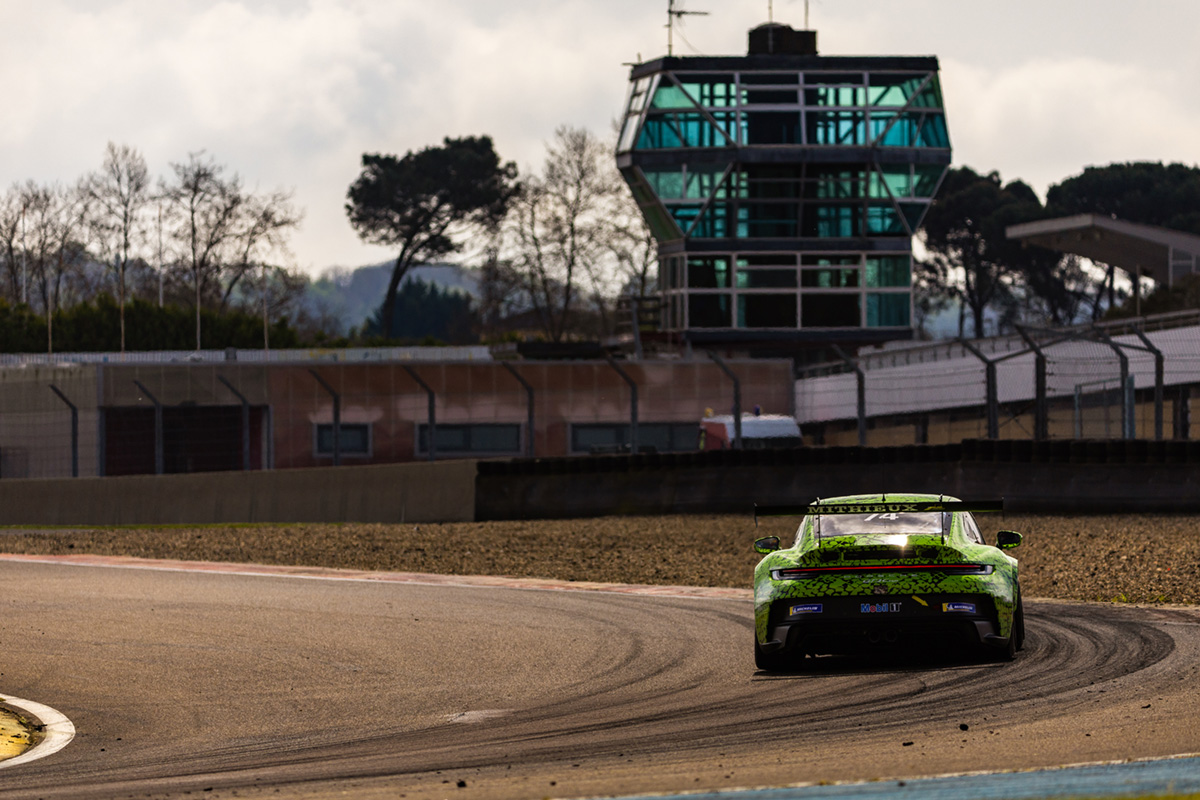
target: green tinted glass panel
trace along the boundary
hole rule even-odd
[[[684,175],[679,169],[668,172],[643,171],[650,188],[657,197],[668,199],[684,198]]]
[[[731,76],[691,76],[677,75],[675,76],[689,96],[702,106],[708,108],[734,106],[736,97],[735,86]]]
[[[726,196],[726,188],[724,182],[724,168],[720,166],[707,167],[703,165],[691,165],[688,170],[684,187],[684,197],[692,199],[722,198]]]
[[[812,192],[808,195],[821,199],[853,199],[862,197],[864,190],[864,174],[859,171],[840,171],[836,172],[815,173],[811,182]]]
[[[940,114],[926,114],[921,123],[917,140],[917,146],[923,147],[946,148],[950,146],[944,117]]]
[[[804,89],[804,97],[806,106],[825,107],[857,107],[863,105],[867,95],[863,86],[817,86]]]
[[[639,135],[636,148],[640,150],[691,147],[729,147],[729,141],[707,117],[699,112],[675,112],[663,114],[651,114],[646,120]],[[722,114],[719,122],[733,130],[732,115]]]
[[[738,207],[738,222],[737,237],[742,238],[788,238],[795,237],[798,225],[799,206],[792,203],[744,203]]]
[[[751,269],[743,270],[739,269],[737,276],[737,287],[744,289],[785,288],[795,288],[797,284],[796,269],[784,270],[760,269]]]
[[[664,80],[655,93],[650,106],[655,109],[686,109],[693,108],[697,105],[681,88]]]
[[[795,293],[783,294],[742,295],[737,298],[739,328],[797,328],[797,302]]]
[[[688,326],[694,328],[726,328],[731,327],[731,297],[725,294],[711,295],[691,293],[688,298]]]
[[[915,177],[914,196],[926,198],[932,198],[942,177],[946,170],[945,166],[931,165],[916,165],[914,169]]]
[[[801,264],[804,266],[859,266],[861,263],[861,258],[857,255],[805,255],[801,257]]]
[[[860,145],[866,142],[866,126],[865,117],[862,112],[848,111],[819,111],[806,114],[807,143],[821,145]]]
[[[740,256],[737,260],[738,267],[751,266],[779,266],[786,265],[794,267],[796,264],[796,258],[795,254],[771,254],[767,255],[746,255]]]
[[[729,206],[725,203],[719,202],[712,202],[701,213],[697,223],[690,233],[691,238],[724,238],[728,236],[728,221],[730,214]]]
[[[729,259],[722,257],[694,257],[688,259],[688,286],[692,288],[728,288],[731,282],[730,278]]]
[[[861,270],[857,269],[803,269],[801,273],[801,286],[808,288],[854,288],[859,286]]]
[[[908,287],[911,283],[911,258],[906,255],[901,256],[868,256],[866,260],[865,272],[866,276],[866,285],[873,288],[880,287]]]
[[[686,236],[699,215],[701,206],[697,204],[673,204],[668,206],[668,209],[679,228]]]
[[[888,194],[878,195],[885,197],[889,196],[897,198],[904,198],[912,196],[914,189],[914,183],[911,168],[907,165],[886,165],[881,167],[879,175],[888,190]]]
[[[913,106],[923,108],[943,108],[943,101],[940,86],[940,82],[938,77],[935,73],[928,84],[913,101]]]
[[[861,205],[809,205],[805,207],[804,235],[825,238],[846,238],[855,237],[861,234]]]
[[[900,216],[894,206],[890,205],[876,205],[868,207],[866,213],[868,235],[904,235],[908,233]]]
[[[871,105],[880,106],[901,107],[907,105],[920,88],[926,76],[922,75],[901,75],[871,74],[870,79],[871,85],[868,91],[869,100]]]
[[[913,147],[916,139],[918,121],[907,114],[900,114],[876,111],[872,113],[871,122],[871,139],[877,146],[898,147]]]
[[[867,327],[910,327],[910,296],[907,292],[893,294],[867,294]]]

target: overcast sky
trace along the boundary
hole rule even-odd
[[[360,243],[345,219],[343,200],[364,152],[404,153],[455,136],[490,133],[502,157],[532,170],[557,125],[570,124],[606,134],[624,102],[629,62],[665,55],[667,0],[37,0],[0,0],[0,85],[5,93],[0,135],[0,188],[27,179],[70,182],[99,166],[108,140],[139,148],[156,176],[201,149],[263,191],[291,187],[307,218],[293,240],[296,265],[309,272],[381,261],[392,254]],[[1028,181],[1038,192],[1089,165],[1134,160],[1200,162],[1200,4],[1193,0],[1006,0],[812,0],[810,20],[824,55],[938,55],[955,163]],[[685,18],[675,54],[743,54],[748,29],[767,20],[768,0],[681,0],[680,7],[710,14]],[[804,0],[774,0],[775,20],[803,28]]]

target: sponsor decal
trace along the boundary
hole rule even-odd
[[[877,604],[869,603],[864,603],[860,604],[860,613],[866,614],[887,613],[898,613],[901,609],[901,603],[897,602],[893,603],[881,603]]]
[[[943,612],[957,612],[974,613],[976,612],[976,608],[975,604],[962,602],[947,602],[942,604],[942,608]]]
[[[920,597],[916,595],[912,595],[912,599],[921,605],[921,606],[928,607],[928,603]]]
[[[873,594],[884,594],[888,593],[888,586],[886,585],[881,584],[875,585],[872,589]]]
[[[817,603],[809,603],[811,604],[795,605],[790,607],[789,614],[793,615],[819,613],[823,613],[823,604]]]

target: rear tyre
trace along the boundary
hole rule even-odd
[[[776,672],[783,671],[789,667],[789,660],[783,652],[765,652],[756,641],[754,647],[754,658],[756,667],[760,670],[770,672]]]

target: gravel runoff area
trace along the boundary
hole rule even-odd
[[[749,587],[758,555],[751,549],[754,538],[777,534],[789,544],[797,518],[764,519],[756,529],[750,515],[674,515],[670,516],[432,524],[324,524],[133,527],[92,529],[0,528],[0,552],[30,554],[100,554],[147,558],[313,566],[403,572],[521,577],[642,584]],[[976,516],[989,540],[1002,528],[1025,533],[1025,541],[1014,553],[1021,563],[1022,586],[1026,597],[1147,603],[1200,603],[1200,516],[1168,515],[1064,516],[983,514]]]

